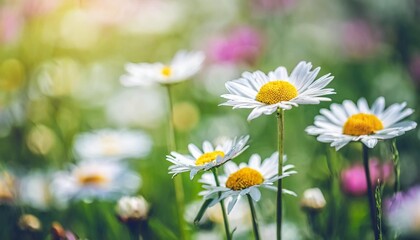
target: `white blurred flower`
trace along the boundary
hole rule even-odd
[[[141,196],[135,196],[131,197],[129,196],[125,196],[121,198],[118,201],[116,208],[116,212],[119,217],[122,221],[133,220],[139,220],[146,219],[148,214],[149,209],[149,205],[147,201]]]
[[[8,105],[4,106],[0,105],[0,137],[5,136],[9,134],[12,127],[21,125],[25,119],[26,115],[24,107],[22,103],[18,101],[14,101]]]
[[[43,96],[44,95],[54,97],[59,97],[72,95],[81,85],[82,74],[84,70],[82,66],[78,62],[73,59],[69,58],[60,58],[42,63],[39,67],[36,72],[35,81],[30,82],[30,86],[29,93],[30,97],[35,99]]]
[[[166,113],[166,103],[164,94],[158,89],[150,87],[145,87],[143,88],[135,88],[125,89],[119,93],[110,98],[106,107],[107,118],[113,123],[121,127],[135,127],[154,128],[159,126]]]
[[[320,189],[318,188],[309,188],[311,189],[306,189],[303,194],[303,196],[301,200],[301,205],[304,209],[313,210],[320,210],[324,208],[326,204],[326,201]]]
[[[140,176],[134,172],[130,170],[121,162],[101,160],[91,160],[89,161],[81,161],[78,165],[72,166],[69,171],[65,171],[57,172],[53,177],[51,189],[57,200],[65,202],[69,200],[75,200],[79,199],[86,200],[91,200],[95,198],[115,200],[124,195],[133,193],[139,188],[141,181]]]
[[[53,203],[53,196],[50,187],[51,177],[49,173],[34,172],[25,176],[20,179],[19,188],[19,197],[21,202],[26,205],[42,210],[48,209]]]
[[[202,52],[181,50],[177,52],[175,56],[169,64],[157,62],[158,63],[127,63],[125,67],[127,74],[121,76],[120,80],[124,86],[132,86],[147,85],[152,83],[171,84],[187,80],[189,78],[195,74],[200,70],[205,57]]]
[[[221,94],[225,93],[226,89],[224,85],[227,81],[232,79],[236,77],[236,76],[240,74],[239,70],[237,66],[232,64],[212,64],[204,70],[202,81],[196,81],[197,84],[202,84],[206,91],[216,96],[220,96]]]
[[[82,159],[102,159],[104,158],[109,159],[140,158],[145,156],[150,152],[152,145],[152,141],[148,135],[141,131],[101,129],[96,131],[77,135],[74,142],[74,149],[76,154]]]
[[[228,218],[231,229],[236,229],[235,233],[239,233],[244,232],[248,230],[252,227],[252,218],[248,203],[242,199],[237,202],[234,209],[229,213]],[[207,208],[206,214],[209,220],[215,223],[222,225],[223,223],[223,216],[220,204]],[[227,205],[225,202],[225,209],[227,209]]]
[[[193,239],[198,240],[210,240],[219,239],[223,239],[223,235],[220,232],[216,231],[199,231],[195,233]]]
[[[236,228],[235,233],[242,233],[248,231],[252,226],[252,218],[251,213],[249,209],[248,203],[245,201],[239,200],[235,208],[231,212],[228,216],[229,223],[232,229]],[[223,216],[220,204],[207,208],[199,223],[205,225],[208,221],[223,226]],[[198,212],[202,204],[202,201],[196,201],[186,206],[185,214],[185,218],[189,223],[193,223],[194,219]],[[204,236],[207,231],[200,231]],[[224,207],[227,208],[226,202]]]
[[[283,223],[282,232],[282,239],[285,240],[298,240],[303,239],[299,231],[299,228],[294,224],[289,222],[285,222]],[[273,224],[266,224],[261,226],[260,229],[261,239],[271,239],[275,236],[276,236],[277,227],[275,223],[271,223]]]
[[[420,233],[420,208],[419,204],[420,200],[420,186],[415,186],[404,192],[400,192],[396,194],[391,198],[384,201],[384,209],[386,221],[388,225],[392,231],[398,234],[404,235],[408,235],[412,234],[418,237]]]

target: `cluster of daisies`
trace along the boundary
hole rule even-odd
[[[61,208],[66,207],[69,202],[81,200],[90,201],[95,199],[110,200],[116,200],[123,196],[135,193],[141,185],[141,178],[139,174],[129,168],[127,159],[141,159],[148,155],[152,147],[152,140],[147,134],[141,131],[116,130],[108,129],[98,130],[79,134],[75,138],[73,149],[76,158],[76,162],[70,165],[64,170],[53,171],[52,169],[45,172],[35,171],[22,176],[18,176],[10,171],[4,173],[0,179],[1,190],[0,201],[12,203],[16,202],[43,210],[53,206]]]
[[[283,166],[283,157],[282,152],[275,152],[269,157],[263,160],[258,154],[253,154],[250,158],[248,163],[243,162],[239,165],[231,160],[237,157],[248,148],[249,135],[227,140],[215,146],[208,141],[204,141],[201,148],[193,144],[188,145],[189,155],[173,151],[165,159],[173,164],[169,168],[169,173],[175,176],[184,172],[188,172],[191,180],[198,172],[205,172],[198,181],[203,184],[204,191],[200,193],[210,206],[220,202],[223,210],[223,199],[229,199],[227,207],[229,213],[239,198],[246,196],[256,202],[262,197],[259,188],[265,188],[295,195],[292,191],[274,186],[277,181],[296,173],[292,164]],[[248,117],[249,121],[263,115],[284,114],[284,110],[289,110],[299,105],[312,104],[318,104],[322,101],[332,101],[327,95],[335,94],[334,89],[326,87],[333,80],[333,76],[327,74],[317,78],[320,68],[312,69],[311,63],[301,61],[292,71],[289,75],[285,67],[280,67],[266,74],[260,71],[250,72],[244,72],[239,79],[228,81],[225,85],[229,93],[220,96],[228,101],[219,105],[230,106],[234,109],[241,108],[253,109]],[[413,110],[406,107],[406,103],[394,104],[386,108],[384,97],[378,97],[370,108],[365,98],[360,98],[356,103],[347,99],[341,104],[333,103],[329,109],[321,109],[320,115],[315,117],[314,125],[306,128],[308,134],[316,136],[319,142],[328,143],[337,150],[352,142],[362,142],[367,148],[374,148],[379,141],[395,138],[416,127],[415,121],[401,121],[412,114]],[[127,74],[122,76],[121,81],[125,86],[135,86],[153,82],[167,86],[187,79],[194,75],[200,68],[204,60],[204,55],[199,52],[190,52],[182,51],[177,53],[173,60],[169,64],[157,63],[152,64],[144,63],[135,64],[131,63],[126,65]],[[218,169],[223,166],[224,172],[219,174]]]

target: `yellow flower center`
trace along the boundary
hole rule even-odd
[[[248,167],[246,167],[241,169],[236,172],[231,174],[228,178],[226,182],[226,187],[227,187],[235,191],[245,189],[252,186],[257,185],[258,185],[264,182],[264,179],[261,173],[258,171]]]
[[[161,70],[161,74],[165,76],[165,77],[169,77],[171,75],[172,71],[172,69],[168,66],[164,66]]]
[[[359,113],[351,116],[348,119],[345,123],[343,129],[343,134],[351,135],[356,136],[364,135],[368,135],[373,133],[384,128],[382,123],[376,116],[372,114]]]
[[[78,177],[79,182],[83,185],[101,185],[107,182],[107,178],[102,175],[98,174],[92,174],[88,175],[83,175]]]
[[[210,162],[214,161],[217,157],[218,156],[224,157],[225,156],[224,152],[220,151],[215,151],[211,152],[205,153],[198,158],[195,163],[198,166],[203,165]]]
[[[298,96],[298,92],[295,86],[294,86],[290,83],[286,81],[280,80],[275,80],[277,81],[272,81],[267,83],[263,85],[257,94],[256,99],[257,101],[268,104],[274,104],[283,101],[288,101]]]

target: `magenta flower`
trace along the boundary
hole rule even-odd
[[[244,63],[253,64],[259,56],[262,51],[263,40],[261,34],[253,28],[247,27],[241,27],[234,30],[228,35],[224,37],[217,38],[210,42],[209,47],[209,53],[210,59],[216,62],[223,63]]]
[[[12,43],[18,40],[20,36],[23,29],[24,22],[21,16],[20,17],[20,13],[17,9],[10,7],[4,7],[0,9],[0,43]]]
[[[367,190],[367,186],[365,174],[363,165],[358,163],[346,169],[341,172],[341,182],[342,190],[346,193],[353,196],[362,196],[366,194]],[[375,186],[379,178],[383,183],[391,178],[392,172],[393,167],[391,163],[380,164],[377,159],[371,159],[369,164],[369,168],[371,177],[371,184]]]

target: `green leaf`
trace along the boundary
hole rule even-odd
[[[175,240],[179,239],[178,238],[174,232],[169,229],[157,219],[150,219],[149,222],[148,221],[150,227],[154,234],[155,234],[160,237],[157,239]]]
[[[194,219],[194,224],[197,225],[198,225],[198,224],[203,216],[205,212],[209,206],[213,199],[206,199],[208,200],[204,201],[198,213],[197,212],[197,216]]]

